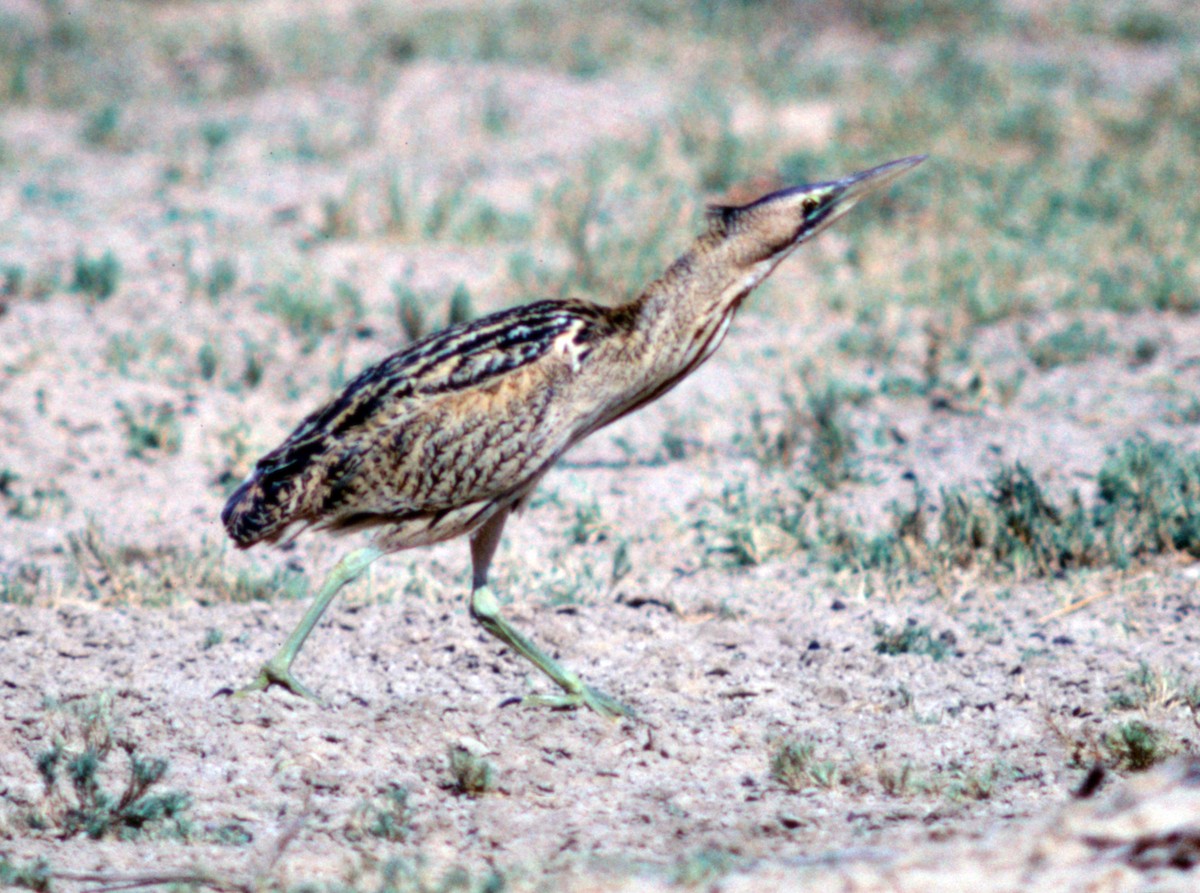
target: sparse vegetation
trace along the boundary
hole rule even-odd
[[[43,858],[36,859],[20,864],[5,857],[0,857],[0,885],[36,891],[40,893],[50,893],[52,886],[52,879],[49,862]]]
[[[22,476],[8,468],[1,468],[0,473],[0,504],[8,517],[20,520],[31,521],[46,518],[61,518],[71,509],[71,502],[65,490],[52,481],[47,481],[41,484],[22,485]]]
[[[1183,453],[1169,443],[1134,439],[1113,450],[1097,476],[1098,498],[1088,507],[1078,491],[1070,491],[1061,502],[1050,497],[1028,469],[1019,463],[998,468],[986,489],[959,487],[942,490],[940,514],[930,518],[922,489],[917,488],[912,506],[893,504],[888,525],[879,532],[868,532],[858,523],[833,511],[801,481],[790,490],[754,497],[744,483],[725,487],[715,519],[712,513],[696,522],[708,553],[722,555],[733,564],[756,564],[806,548],[825,559],[833,569],[942,574],[956,569],[977,568],[990,572],[1042,577],[1078,568],[1128,567],[1132,561],[1167,552],[1200,555],[1200,453]]]
[[[374,798],[362,803],[351,816],[344,829],[345,836],[353,842],[368,837],[394,843],[404,842],[410,836],[413,811],[409,803],[409,790],[402,785],[392,784]]]
[[[900,628],[892,628],[882,624],[876,624],[873,630],[876,640],[874,652],[885,655],[913,654],[929,656],[936,662],[953,655],[953,648],[955,641],[953,634],[945,631],[935,637],[929,627],[920,625],[911,619]]]
[[[843,416],[844,391],[835,383],[830,382],[821,387],[811,389],[805,400],[813,431],[806,464],[807,471],[820,486],[830,489],[855,478],[854,458],[857,451],[856,437]]]
[[[1119,720],[1098,732],[1092,726],[1066,727],[1050,719],[1049,727],[1067,753],[1069,765],[1082,768],[1098,766],[1118,771],[1141,772],[1181,752],[1196,756],[1195,743],[1142,719]]]
[[[600,504],[594,499],[585,503],[578,503],[574,510],[574,520],[567,530],[567,538],[570,543],[578,545],[601,541],[607,538],[611,528],[604,521]]]
[[[415,341],[441,326],[429,325],[427,313],[430,306],[439,301],[435,296],[420,294],[405,282],[392,282],[391,289],[395,299],[396,315],[407,341]],[[467,322],[475,316],[470,293],[465,284],[459,282],[445,304],[446,326]]]
[[[809,787],[830,788],[837,786],[842,780],[841,770],[835,761],[816,758],[816,745],[810,742],[789,739],[781,742],[774,748],[770,758],[770,776],[790,791],[799,791]]]
[[[1185,706],[1194,713],[1200,709],[1200,684],[1192,683],[1187,675],[1181,672],[1154,667],[1142,660],[1136,668],[1128,673],[1125,678],[1126,686],[1116,690],[1110,695],[1108,705],[1110,710],[1118,711],[1139,710],[1149,711],[1165,709],[1178,705]]]
[[[173,454],[180,450],[182,443],[182,430],[173,406],[169,403],[149,404],[143,403],[136,409],[118,401],[116,408],[125,431],[128,456],[144,459],[148,454]]]
[[[478,797],[491,791],[495,788],[494,767],[483,755],[478,747],[459,744],[448,748],[449,778],[448,786],[456,793],[470,797]]]
[[[736,868],[741,860],[736,855],[720,850],[704,849],[681,860],[675,868],[672,879],[676,884],[697,888],[706,885],[713,885]]]
[[[794,397],[786,390],[782,395],[784,405],[781,420],[777,425],[769,424],[767,415],[757,406],[751,411],[749,420],[751,429],[749,436],[737,438],[747,453],[766,469],[790,467],[803,441],[803,416]]]
[[[134,743],[115,730],[110,697],[99,697],[50,707],[59,725],[50,748],[37,754],[35,762],[44,785],[44,800],[24,817],[29,827],[65,839],[82,833],[96,840],[109,835],[127,840],[150,832],[186,837],[190,830],[184,815],[192,800],[186,793],[174,791],[156,792],[150,791],[165,775],[169,766],[165,759],[141,757]],[[126,753],[127,779],[119,782],[120,774],[109,759],[119,751]]]
[[[1163,760],[1175,750],[1165,742],[1162,733],[1144,722],[1134,720],[1120,723],[1103,736],[1101,745],[1113,768],[1137,772],[1142,771]]]
[[[98,524],[91,522],[82,530],[67,537],[73,569],[86,596],[108,604],[150,607],[170,604],[184,597],[197,600],[200,604],[242,603],[283,598],[299,599],[308,596],[308,585],[305,576],[292,568],[278,567],[268,574],[226,567],[223,549],[204,543],[196,551],[166,547],[150,548],[114,543]]]
[[[363,308],[359,294],[350,284],[340,280],[335,283],[332,295],[326,294],[315,279],[298,275],[292,275],[267,287],[265,295],[259,303],[259,309],[279,318],[296,338],[300,338],[304,352],[311,352],[326,335],[357,321],[363,316]]]
[[[1080,364],[1095,355],[1113,353],[1115,347],[1104,328],[1089,331],[1082,322],[1076,321],[1061,330],[1047,334],[1029,346],[1029,357],[1039,369],[1046,370],[1068,364]]]
[[[990,799],[1002,783],[1013,775],[1011,768],[996,762],[983,769],[955,762],[937,771],[920,772],[909,762],[904,762],[898,767],[888,763],[880,763],[875,769],[875,777],[881,789],[889,796],[900,798],[931,797],[944,798],[950,801],[980,801]]]
[[[112,251],[107,251],[98,257],[90,257],[81,250],[75,255],[73,280],[70,287],[71,291],[83,294],[94,301],[105,301],[117,291],[121,275],[121,264]]]

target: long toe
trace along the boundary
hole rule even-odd
[[[323,703],[319,696],[296,679],[287,668],[268,663],[262,666],[258,675],[251,683],[235,692],[234,697],[241,698],[253,693],[263,691],[272,686],[278,686],[287,690],[293,694],[319,704]]]
[[[585,706],[602,716],[610,718],[628,717],[635,718],[636,714],[634,710],[613,698],[589,686],[583,685],[579,691],[556,695],[529,695],[522,700],[523,705],[541,706],[562,709],[575,709]]]

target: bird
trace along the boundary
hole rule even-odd
[[[927,156],[913,155],[835,180],[780,189],[744,205],[710,206],[704,233],[634,299],[610,307],[573,299],[540,300],[504,310],[427,335],[358,374],[342,390],[302,420],[282,444],[262,457],[224,506],[220,520],[237,547],[287,543],[307,529],[344,533],[370,531],[370,543],[346,555],[334,566],[296,628],[238,697],[278,686],[306,699],[321,700],[290,669],[309,635],[339,591],[386,553],[468,536],[472,569],[469,613],[480,626],[549,677],[562,693],[526,695],[523,704],[588,709],[607,717],[634,716],[631,709],[562,666],[504,618],[498,597],[488,583],[489,570],[508,517],[525,505],[544,476],[569,449],[589,435],[662,396],[699,367],[719,347],[740,304],[789,255],[849,211],[859,200],[919,165]]]

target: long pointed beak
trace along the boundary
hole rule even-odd
[[[915,155],[893,161],[837,180],[797,187],[786,191],[781,195],[811,196],[818,197],[820,204],[817,214],[810,218],[808,225],[799,236],[802,242],[822,231],[846,214],[865,196],[882,188],[927,159],[927,155]]]
[[[838,190],[834,201],[840,204],[847,201],[855,202],[868,193],[883,187],[926,160],[927,155],[921,154],[898,159],[826,184]]]

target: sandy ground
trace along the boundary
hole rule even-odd
[[[633,137],[662,122],[670,96],[623,82],[419,61],[370,102],[347,89],[277,90],[202,108],[130,109],[129,145],[116,152],[80,146],[78,113],[6,109],[2,126],[12,166],[0,189],[4,262],[66,278],[75,252],[113,250],[124,267],[119,293],[100,303],[66,291],[6,298],[0,324],[0,468],[6,469],[0,557],[10,603],[0,604],[0,855],[19,864],[44,856],[66,889],[86,873],[197,872],[224,885],[342,883],[377,887],[384,866],[402,864],[429,890],[463,868],[477,884],[498,871],[511,886],[595,890],[718,884],[720,889],[1188,889],[1200,839],[1199,769],[1184,759],[1128,782],[1109,772],[1093,796],[1072,800],[1116,722],[1145,719],[1181,754],[1197,752],[1197,721],[1180,692],[1198,679],[1200,572],[1184,558],[1036,581],[971,575],[897,583],[835,572],[803,552],[746,569],[726,567],[695,526],[732,481],[768,486],[744,442],[757,406],[776,427],[799,360],[814,357],[822,373],[871,386],[883,370],[830,348],[854,323],[803,301],[806,260],[798,257],[739,321],[716,359],[661,402],[593,437],[548,477],[531,510],[510,523],[494,571],[512,619],[595,685],[635,708],[636,721],[521,707],[510,701],[547,685],[472,624],[466,612],[467,546],[455,542],[387,558],[337,602],[297,662],[297,674],[326,700],[316,705],[277,691],[240,700],[228,697],[284,639],[304,607],[294,599],[232,603],[197,565],[263,577],[282,568],[317,580],[351,543],[309,536],[287,552],[226,550],[217,517],[228,483],[329,393],[332,369],[350,374],[402,344],[389,284],[400,279],[441,295],[465,281],[485,312],[513,299],[503,288],[506,246],[434,245],[367,235],[313,244],[324,198],[396,162],[434,181],[467,164],[492,200],[518,206],[596,139]],[[1024,344],[1062,321],[1051,315],[988,329],[958,375],[991,385],[1027,375],[1013,401],[877,397],[849,410],[861,444],[858,475],[835,499],[870,527],[914,490],[983,482],[1000,462],[1024,461],[1054,493],[1090,489],[1108,449],[1139,434],[1198,448],[1197,426],[1172,422],[1173,383],[1200,366],[1200,319],[1092,314],[1088,325],[1108,327],[1116,348],[1081,365],[1034,370]],[[189,833],[96,840],[30,828],[29,814],[60,815],[65,802],[48,796],[35,761],[57,742],[78,753],[87,712],[102,712],[113,746],[101,782],[119,794],[128,775],[126,751],[170,761],[158,789],[187,792]],[[332,332],[311,350],[256,305],[283,270],[354,283],[365,309],[356,329]],[[511,97],[507,137],[496,151],[480,153],[487,136],[448,138],[493,83]],[[169,404],[178,425],[178,442],[132,457],[122,409]],[[771,757],[785,741],[809,742],[826,775],[790,788],[771,774]],[[186,294],[186,263],[202,270],[220,256],[236,260],[239,285],[216,303]],[[211,170],[181,136],[216,118],[233,122],[236,137]],[[449,754],[458,749],[492,764],[491,790],[469,797],[452,786]],[[946,654],[879,654],[879,629],[927,628]],[[1175,687],[1118,716],[1111,705],[1141,666]],[[918,376],[926,339],[902,318],[890,333],[904,344],[896,363]],[[407,791],[406,809],[392,838],[371,831],[394,789]],[[317,161],[288,154],[300,120],[321,136]],[[259,387],[236,385],[252,350],[265,357]],[[566,533],[594,503],[600,518],[581,536]],[[214,376],[199,373],[204,344],[217,356]],[[125,364],[113,354],[124,335],[136,338]],[[1158,345],[1148,363],[1130,360],[1144,342]],[[622,544],[631,570],[611,573]],[[378,130],[361,140],[364,107]]]

